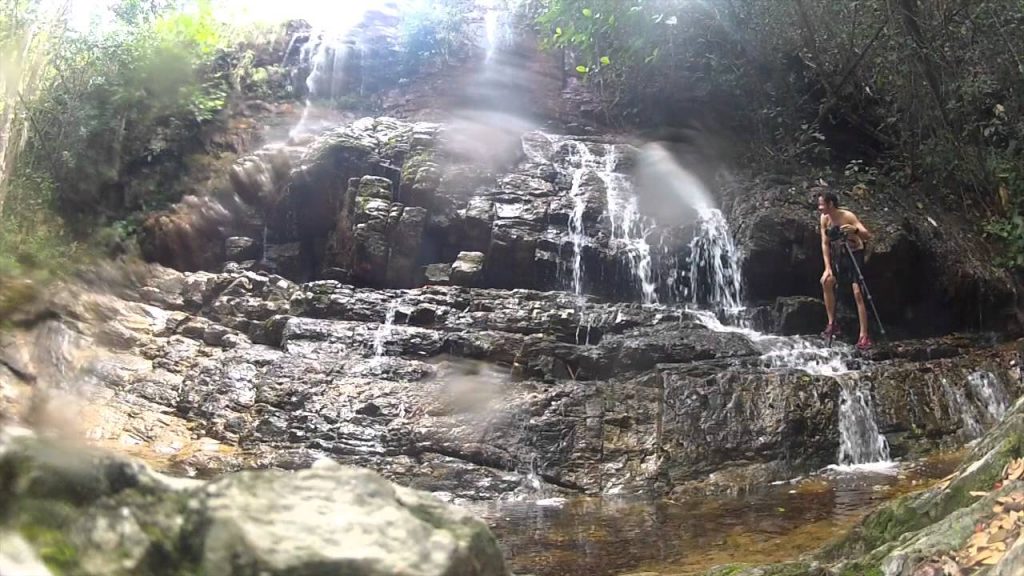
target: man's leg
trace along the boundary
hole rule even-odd
[[[859,326],[859,341],[868,338],[868,319],[866,307],[860,286],[857,282],[854,282],[852,286],[858,314]]]
[[[829,326],[835,324],[835,319],[836,297],[835,291],[836,281],[834,275],[830,275],[826,279],[823,275],[821,282],[823,289],[823,297],[826,309]]]

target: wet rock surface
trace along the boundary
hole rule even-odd
[[[659,495],[675,491],[727,489],[750,482],[779,480],[835,462],[839,443],[839,389],[846,376],[813,375],[794,368],[774,367],[759,342],[737,331],[713,331],[683,308],[605,303],[565,293],[436,286],[401,291],[358,288],[331,280],[298,285],[281,277],[256,272],[183,274],[151,267],[121,293],[68,292],[49,303],[48,317],[4,344],[3,357],[56,391],[163,419],[131,434],[145,444],[172,436],[169,431],[188,428],[187,441],[162,447],[166,470],[204,476],[242,467],[305,468],[322,455],[373,469],[401,483],[457,499],[491,499],[523,490],[529,476],[542,480],[541,491]],[[879,431],[888,436],[894,458],[973,440],[998,420],[985,390],[1013,399],[1021,390],[1017,349],[962,337],[880,348],[855,376],[873,397]],[[93,425],[93,434],[124,443],[124,433]],[[16,375],[0,366],[0,378],[13,389]]]
[[[720,567],[707,572],[708,576],[724,574],[875,574],[919,576],[928,575],[979,574],[986,575],[1021,574],[1021,556],[1024,552],[1024,540],[1016,537],[1020,529],[1016,503],[1024,498],[1024,483],[1020,478],[1024,465],[1024,451],[1021,440],[1024,429],[1024,401],[1017,401],[1002,421],[974,444],[957,470],[929,489],[893,500],[870,514],[847,534],[829,543],[801,564],[784,564],[755,567],[737,565]],[[991,558],[984,561],[964,553],[970,542],[991,541],[994,546]],[[993,529],[993,525],[1006,526],[1002,531]],[[1002,538],[1012,532],[1013,538]]]
[[[65,572],[90,575],[203,573],[208,574],[304,574],[501,576],[509,574],[496,540],[482,521],[427,494],[392,484],[370,470],[342,466],[330,460],[319,460],[312,468],[297,472],[251,471],[228,475],[208,483],[167,478],[135,462],[100,452],[76,449],[5,430],[0,431],[0,470],[4,471],[0,494],[4,498],[1,562],[6,574],[50,574],[38,562],[32,549],[39,550],[49,565]]]
[[[459,151],[459,125],[409,123],[388,117],[366,118],[332,129],[303,145],[268,147],[238,161],[232,171],[234,199],[218,204],[199,205],[194,229],[206,235],[186,242],[179,225],[148,230],[148,244],[144,246],[144,255],[173,266],[180,258],[148,254],[145,246],[188,245],[197,248],[217,233],[214,224],[200,226],[198,222],[234,220],[238,225],[221,225],[222,232],[238,234],[213,243],[237,263],[255,259],[254,254],[266,255],[257,265],[297,282],[333,278],[372,288],[415,288],[433,282],[445,282],[438,266],[451,265],[457,278],[451,282],[488,288],[567,289],[617,301],[688,302],[704,290],[691,285],[690,244],[693,237],[693,222],[659,224],[657,214],[642,214],[634,190],[634,170],[641,151],[622,138],[577,137],[526,131],[502,166],[484,165]],[[911,215],[902,205],[889,205],[865,195],[852,205],[873,231],[865,274],[884,322],[891,329],[910,336],[945,334],[959,329],[1014,330],[1019,324],[1014,305],[1017,297],[1012,279],[993,268],[981,241],[952,222]],[[741,257],[745,296],[752,303],[776,307],[776,325],[772,327],[787,334],[820,332],[821,315],[812,303],[796,296],[821,298],[819,280],[823,263],[812,192],[808,187],[737,179],[719,191]],[[842,321],[854,330],[853,300],[843,286]],[[460,254],[483,254],[483,262],[474,259],[467,278],[461,270]],[[263,228],[267,246],[252,246],[244,240]],[[221,262],[206,269],[221,270]]]

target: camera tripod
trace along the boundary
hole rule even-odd
[[[876,307],[861,270],[857,262],[852,250],[846,240],[846,236],[844,233],[840,242],[843,247],[855,272],[857,284],[860,286],[862,292],[866,297],[869,302],[881,335],[884,340],[887,336]],[[835,301],[838,308],[839,303],[838,292],[839,287],[838,274],[836,274],[836,281],[833,290],[835,294]],[[828,346],[830,349],[835,335],[830,331],[828,339]],[[832,235],[830,230],[830,238]],[[838,272],[837,268],[834,272]]]

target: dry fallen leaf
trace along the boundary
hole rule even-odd
[[[982,562],[996,554],[996,552],[990,549],[984,549],[971,556],[965,563],[966,567],[970,567]]]
[[[1024,459],[1017,459],[1010,462],[1006,467],[1005,478],[1008,480],[1018,480],[1024,477]]]

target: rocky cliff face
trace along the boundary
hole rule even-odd
[[[836,462],[849,431],[843,428],[853,391],[874,398],[866,417],[887,437],[893,457],[961,443],[983,433],[1021,391],[1018,350],[963,338],[921,342],[881,349],[855,372],[831,375],[814,368],[817,355],[832,363],[847,353],[838,348],[831,353],[798,339],[775,339],[715,328],[706,315],[671,307],[604,303],[563,293],[440,286],[398,291],[357,288],[331,280],[298,285],[281,277],[250,272],[181,274],[157,268],[119,295],[69,291],[36,316],[35,326],[4,346],[4,364],[47,384],[54,399],[68,392],[118,413],[163,415],[127,425],[136,441],[164,455],[168,469],[204,475],[247,466],[303,468],[324,455],[371,468],[407,485],[457,498],[484,499],[521,492],[534,476],[555,492],[663,494],[676,490],[731,488],[785,477]],[[108,424],[89,423],[85,432],[117,444],[127,432],[108,414]],[[28,390],[10,370],[0,368],[7,390]],[[168,431],[180,425],[191,429],[184,446]],[[45,398],[38,395],[34,418],[45,422]],[[208,437],[214,449],[192,448],[194,437]]]
[[[690,257],[696,225],[693,220],[661,225],[657,215],[642,214],[644,188],[634,187],[635,165],[647,154],[624,141],[526,133],[513,162],[505,169],[484,168],[453,144],[458,131],[440,124],[411,124],[387,118],[367,118],[325,134],[309,146],[271,146],[237,163],[232,172],[237,226],[221,226],[217,239],[204,233],[202,241],[252,246],[251,252],[223,250],[246,269],[267,270],[299,282],[326,278],[376,288],[411,288],[431,284],[574,291],[617,301],[673,303],[700,300],[706,290],[694,284],[693,273],[703,274]],[[984,249],[970,236],[958,236],[959,224],[948,218],[941,227],[934,218],[868,198],[858,208],[877,236],[865,272],[885,324],[898,332],[920,335],[939,334],[958,329],[1007,329],[1016,326],[1015,289],[1010,279],[984,261]],[[745,300],[756,305],[785,308],[787,297],[820,295],[821,258],[811,191],[796,186],[767,185],[757,181],[734,184],[722,193],[728,223],[734,235]],[[181,214],[176,222],[150,230],[152,238],[175,238],[211,228],[196,224],[210,220],[202,211]],[[179,241],[150,241],[147,257],[166,264],[177,263]],[[818,326],[801,326],[800,331],[819,330]]]
[[[736,179],[716,187],[693,179],[661,181],[674,205],[648,201],[666,191],[635,185],[652,160],[650,149],[623,137],[569,136],[509,123],[483,126],[476,115],[434,123],[368,117],[260,149],[233,164],[229,187],[185,202],[145,225],[143,254],[157,266],[120,269],[132,277],[70,283],[19,314],[0,344],[0,415],[45,429],[70,430],[97,443],[133,452],[178,475],[209,477],[244,468],[306,469],[324,457],[374,470],[387,479],[455,501],[565,494],[639,494],[651,496],[749,488],[840,462],[846,464],[907,457],[980,438],[1023,391],[1019,349],[1002,338],[979,334],[889,343],[866,355],[793,335],[817,333],[824,322],[817,283],[821,268],[811,189],[798,181]],[[965,329],[1010,329],[1016,321],[1014,285],[985,262],[983,246],[954,221],[866,195],[855,206],[879,237],[866,273],[888,328],[920,336]],[[302,494],[366,481],[378,503],[402,525],[410,515],[427,523],[399,536],[442,542],[450,557],[480,557],[486,573],[504,573],[476,530],[466,544],[419,507],[402,504],[408,494],[367,473],[332,469],[297,474],[245,474],[189,487],[181,498],[162,485],[146,506],[168,506],[187,528],[143,525],[151,507],[129,520],[187,545],[180,558],[221,573],[228,555],[245,559],[240,570],[286,573],[348,563],[345,546],[326,538],[316,546],[328,556],[277,554],[286,535],[232,515],[221,498],[242,501],[250,515],[263,515],[266,504],[249,498],[253,490]],[[370,50],[349,63],[341,83],[386,81],[366,68],[395,54]],[[166,550],[138,541],[127,570],[162,558]],[[138,473],[125,492],[102,492],[102,510],[136,496]],[[331,514],[353,508],[330,497],[315,504]],[[468,574],[441,561],[423,573]],[[115,520],[89,511],[79,521],[110,524]],[[243,546],[249,532],[258,535],[259,550]],[[200,502],[201,512],[180,507],[183,499]],[[680,202],[701,195],[700,211]]]

